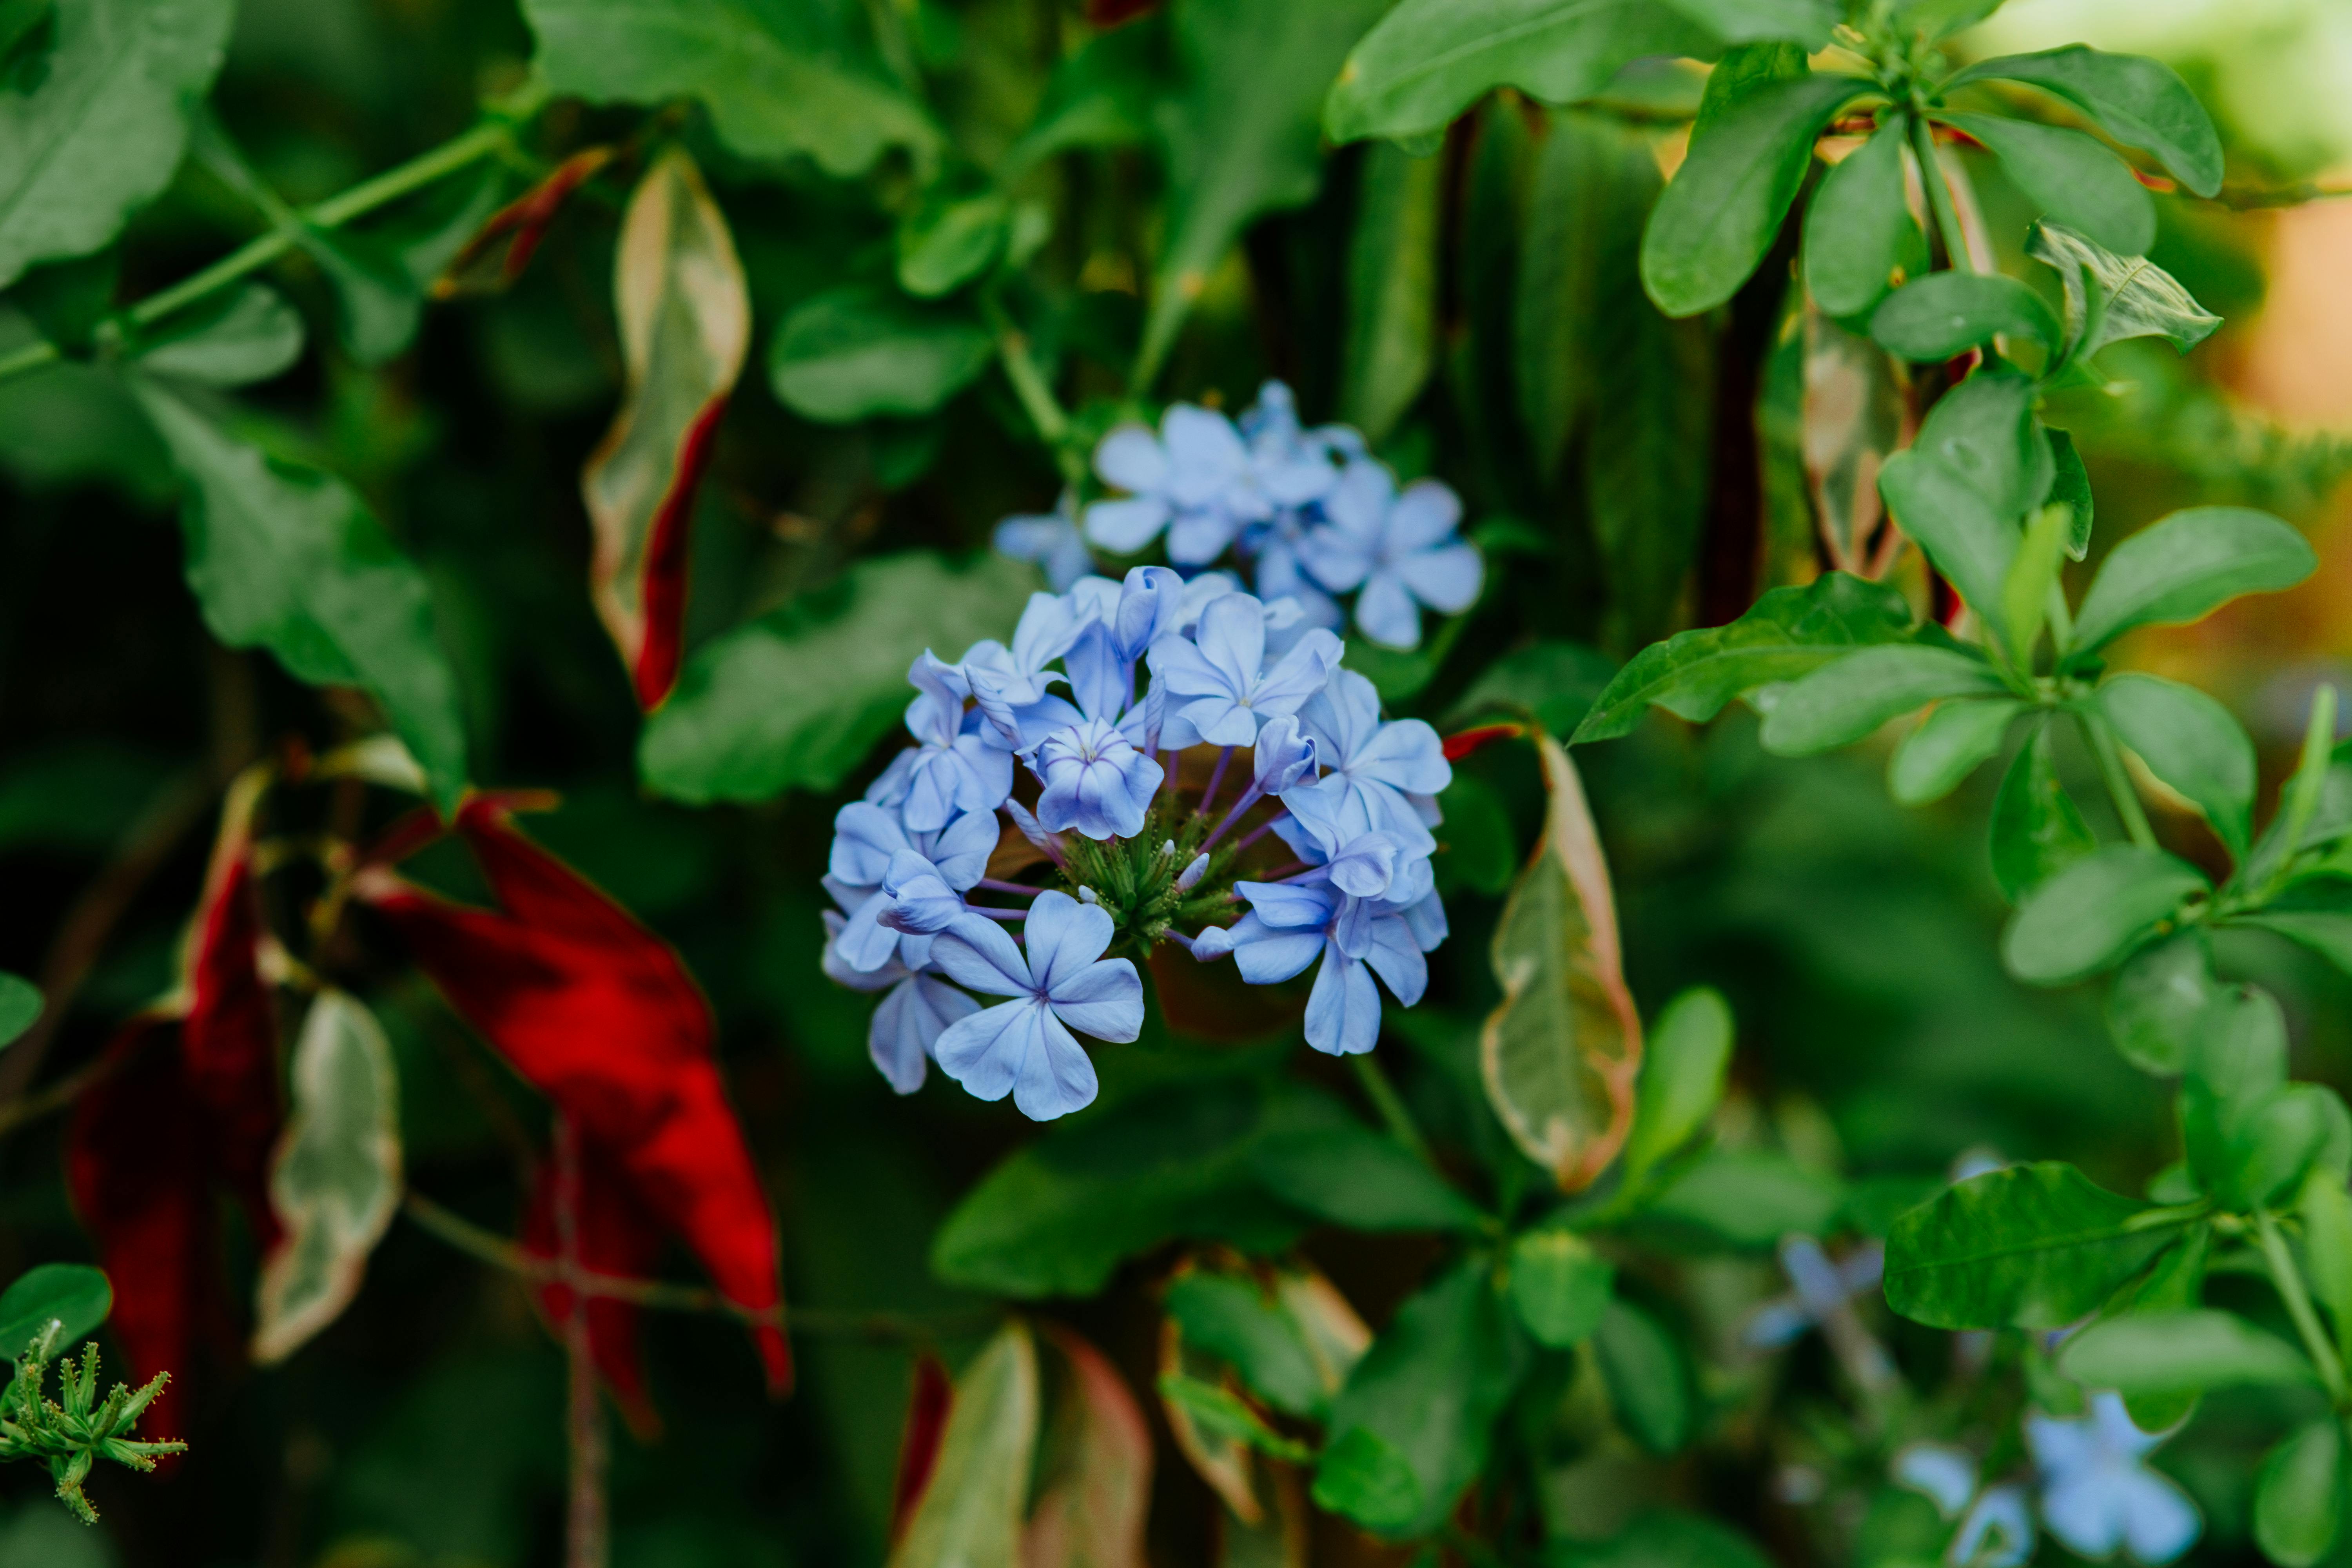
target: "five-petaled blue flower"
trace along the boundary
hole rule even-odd
[[[1077,521],[1075,492],[1065,489],[1054,513],[1009,516],[998,523],[992,538],[995,549],[1004,555],[1039,563],[1055,594],[1062,593],[1095,569],[1094,559],[1086,543]]]
[[[1370,832],[1388,832],[1416,856],[1433,853],[1436,842],[1429,828],[1442,819],[1434,797],[1451,784],[1452,771],[1436,731],[1422,720],[1381,721],[1377,690],[1366,677],[1345,668],[1334,671],[1327,687],[1297,709],[1302,726],[1317,743],[1318,764],[1328,770],[1319,779],[1300,782],[1282,795],[1283,802],[1327,850]]]
[[[2123,1547],[2135,1561],[2150,1565],[2168,1563],[2185,1552],[2200,1534],[2200,1521],[2195,1507],[2174,1482],[2147,1468],[2144,1458],[2165,1439],[2138,1429],[2116,1393],[2093,1394],[2086,1415],[2070,1419],[2029,1413],[2024,1423],[2027,1442],[2041,1477],[2042,1521],[2052,1534],[2080,1555],[2100,1559]]]
[[[1272,506],[1258,486],[1248,447],[1224,415],[1179,403],[1166,410],[1158,437],[1140,424],[1118,426],[1104,437],[1094,456],[1095,471],[1108,483],[1130,493],[1126,498],[1095,502],[1086,510],[1085,536],[1097,547],[1125,555],[1142,551],[1165,530],[1169,560],[1181,566],[1204,566],[1232,544],[1244,525],[1268,517]]]
[[[1322,507],[1326,521],[1308,530],[1297,546],[1307,573],[1333,593],[1361,589],[1354,608],[1356,624],[1371,641],[1405,650],[1417,647],[1421,639],[1421,606],[1456,614],[1475,602],[1483,583],[1483,563],[1477,549],[1457,537],[1461,503],[1451,489],[1434,480],[1417,480],[1399,494],[1388,468],[1373,460],[1352,462]]]
[[[1104,910],[1050,889],[1036,896],[1025,924],[1026,952],[999,925],[981,915],[965,915],[933,942],[931,959],[948,976],[974,991],[1013,998],[953,1022],[939,1037],[933,1053],[942,1068],[978,1099],[994,1101],[1012,1092],[1017,1108],[1034,1120],[1051,1120],[1091,1103],[1098,1087],[1092,1063],[1070,1030],[1115,1043],[1137,1039],[1144,1018],[1141,983],[1130,960],[1101,958],[1113,935],[1112,921]]]
[[[1106,719],[1091,718],[1052,732],[1036,749],[1034,769],[1044,785],[1034,812],[1042,827],[1050,833],[1073,829],[1095,840],[1131,837],[1141,829],[1150,801],[1165,776],[1161,765],[1138,749],[1121,731]]]
[[[1254,745],[1263,719],[1297,712],[1324,685],[1339,664],[1342,645],[1329,631],[1312,627],[1269,667],[1265,607],[1252,595],[1234,592],[1211,600],[1202,612],[1195,639],[1164,639],[1150,648],[1150,666],[1155,681],[1168,691],[1164,744],[1178,749],[1199,743],[1235,746]]]
[[[898,754],[866,794],[868,802],[898,809],[908,830],[926,833],[942,828],[958,812],[993,812],[1010,795],[1013,776],[1011,744],[979,709],[964,710],[969,683],[958,667],[947,665],[927,650],[915,660],[908,677],[920,693],[907,708],[906,726],[919,744]]]

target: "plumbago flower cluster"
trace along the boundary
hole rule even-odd
[[[1383,721],[1371,682],[1340,666],[1341,642],[1294,596],[1263,601],[1226,575],[1136,566],[1121,582],[1085,575],[1062,594],[1033,594],[1010,644],[983,640],[950,665],[927,651],[914,662],[906,725],[914,741],[837,818],[828,860],[825,973],[852,988],[884,992],[868,1033],[874,1063],[901,1094],[920,1087],[930,1061],[980,1099],[1013,1099],[1030,1118],[1051,1120],[1092,1102],[1097,1078],[1077,1035],[1119,1043],[1137,1039],[1144,1022],[1145,985],[1133,960],[1165,940],[1204,962],[1233,958],[1245,982],[1276,984],[1316,968],[1304,1020],[1307,1043],[1333,1055],[1370,1050],[1380,1028],[1380,982],[1407,1007],[1423,994],[1427,954],[1447,933],[1429,861],[1451,769],[1435,731],[1420,720]]]
[[[1087,504],[1081,522],[1075,496],[1066,495],[1057,513],[1007,519],[996,531],[1000,551],[1041,563],[1056,590],[1067,590],[1097,568],[1093,550],[1130,558],[1163,542],[1168,560],[1187,573],[1207,567],[1231,553],[1249,571],[1257,595],[1268,603],[1293,600],[1305,625],[1338,630],[1348,621],[1338,596],[1352,594],[1354,627],[1370,641],[1405,651],[1421,644],[1423,609],[1458,614],[1477,600],[1484,567],[1477,549],[1458,536],[1462,504],[1449,486],[1423,478],[1399,489],[1392,470],[1368,454],[1360,433],[1341,425],[1303,428],[1287,385],[1269,381],[1237,421],[1212,409],[1179,403],[1166,410],[1158,433],[1139,424],[1123,424],[1105,435],[1092,457],[1096,475],[1125,494]]]

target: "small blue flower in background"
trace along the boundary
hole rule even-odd
[[[992,536],[993,547],[1002,554],[1039,563],[1055,594],[1066,592],[1074,583],[1096,570],[1094,559],[1085,542],[1076,517],[1076,492],[1065,489],[1054,513],[1009,516],[998,523]]]
[[[1283,794],[1282,801],[1327,850],[1371,831],[1387,832],[1417,856],[1433,853],[1436,843],[1429,828],[1442,820],[1434,797],[1451,784],[1452,770],[1434,729],[1421,720],[1381,721],[1377,690],[1362,674],[1342,668],[1335,671],[1326,688],[1297,709],[1302,726],[1317,743],[1318,763],[1328,771],[1320,779],[1301,783]]]
[[[1944,1519],[1961,1521],[1943,1557],[1950,1568],[2016,1568],[2031,1557],[2036,1538],[2026,1488],[2012,1482],[1990,1488],[1979,1494],[1979,1462],[1972,1451],[1955,1446],[1916,1441],[1899,1451],[1889,1469],[1895,1483],[1930,1498]]]
[[[1196,640],[1166,639],[1150,649],[1150,672],[1170,695],[1164,744],[1176,749],[1200,743],[1237,746],[1254,745],[1263,719],[1297,712],[1329,679],[1343,651],[1338,638],[1328,632],[1312,628],[1267,668],[1267,626],[1264,607],[1255,596],[1235,593],[1216,597],[1202,610]]]
[[[1045,786],[1036,806],[1037,821],[1048,833],[1073,829],[1094,840],[1130,837],[1140,830],[1150,802],[1165,776],[1162,766],[1138,749],[1108,720],[1092,718],[1055,731],[1038,746],[1033,768]]]
[[[1272,379],[1261,386],[1256,403],[1238,418],[1239,432],[1246,443],[1258,489],[1276,508],[1297,509],[1327,497],[1338,479],[1338,461],[1365,455],[1361,435],[1349,426],[1336,425],[1307,429],[1300,425],[1293,395],[1286,384]]]
[[[2170,1563],[2196,1541],[2202,1525],[2194,1505],[2174,1482],[2147,1468],[2144,1458],[2169,1435],[2143,1433],[2132,1421],[2121,1398],[2112,1391],[2092,1394],[2086,1415],[2070,1419],[2029,1413],[2024,1432],[2041,1479],[2042,1520],[2052,1535],[2082,1556],[2105,1557],[2121,1546],[2135,1561],[2150,1565]]]
[[[1246,525],[1269,516],[1272,505],[1258,487],[1250,450],[1233,423],[1220,413],[1179,403],[1165,411],[1158,437],[1140,425],[1121,426],[1106,436],[1094,455],[1095,472],[1108,484],[1129,492],[1126,498],[1095,502],[1086,510],[1085,538],[1100,548],[1126,555],[1140,552],[1165,531],[1169,560],[1180,566],[1204,566],[1225,551]]]
[[[1130,1042],[1139,1036],[1143,1016],[1141,983],[1130,960],[1101,958],[1114,933],[1109,915],[1055,890],[1038,893],[1025,923],[1026,953],[998,924],[980,915],[966,915],[934,941],[932,961],[952,979],[974,991],[1013,998],[961,1017],[941,1034],[932,1052],[943,1069],[980,1100],[997,1100],[1010,1092],[1021,1111],[1036,1121],[1052,1120],[1092,1102],[1098,1088],[1091,1062],[1071,1029],[1108,1041]]]
[[[1462,505],[1451,489],[1433,479],[1417,480],[1399,494],[1388,468],[1375,461],[1352,462],[1322,507],[1327,521],[1307,531],[1298,547],[1304,569],[1321,585],[1336,593],[1361,589],[1354,608],[1356,625],[1374,642],[1400,649],[1416,648],[1421,639],[1421,607],[1451,614],[1469,608],[1483,585],[1483,562],[1476,549],[1457,536]]]

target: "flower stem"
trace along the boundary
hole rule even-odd
[[[983,303],[995,335],[999,358],[1008,382],[1041,439],[1052,449],[1066,481],[1074,486],[1085,481],[1085,460],[1074,442],[1071,422],[1032,353],[1029,341],[1000,302],[991,296]]]
[[[1233,747],[1227,746],[1221,750],[1219,757],[1202,796],[1196,811],[1204,816],[1209,812],[1233,755]]]
[[[1208,853],[1222,837],[1262,797],[1263,792],[1255,781],[1200,847],[1199,853]]]
[[[1436,1170],[1435,1160],[1398,1092],[1376,1058],[1370,1051],[1350,1056],[1349,1059],[1360,1083],[1391,1136],[1423,1163]]]
[[[983,877],[974,885],[980,889],[1019,896],[1033,897],[1045,889],[1025,884],[992,878]]]
[[[1933,129],[1925,115],[1923,106],[1915,102],[1910,119],[1913,146],[1921,166],[1922,180],[1947,256],[1947,265],[1952,271],[1969,272],[1974,269],[1954,196],[1949,187],[1935,144]]]
[[[2257,1208],[2254,1217],[2264,1263],[2331,1399],[2340,1410],[2347,1401],[2344,1367],[2335,1348],[2319,1321],[2298,1268],[2273,1217],[2265,1210]]]

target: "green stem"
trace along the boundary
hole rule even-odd
[[[1954,197],[1948,184],[1935,144],[1933,130],[1921,106],[1915,104],[1910,118],[1910,128],[1915,153],[1920,163],[1922,180],[1947,255],[1948,268],[1967,273],[1974,270]]]
[[[1349,1058],[1360,1083],[1391,1134],[1413,1155],[1433,1170],[1437,1168],[1435,1160],[1393,1084],[1373,1055],[1368,1052],[1353,1055]]]
[[[2346,1403],[2347,1392],[2343,1364],[2321,1324],[2294,1258],[2273,1217],[2265,1210],[2257,1209],[2254,1217],[2263,1258],[2273,1282],[2332,1400],[2340,1409]]]
[[[300,213],[301,220],[312,228],[335,228],[508,148],[514,130],[509,121],[495,120],[481,123],[462,135]],[[252,240],[197,273],[130,307],[121,317],[133,327],[145,327],[210,295],[277,260],[296,244],[294,234],[278,229]],[[0,358],[0,382],[41,368],[63,357],[56,345],[39,341]]]
[[[2076,718],[2097,760],[2103,778],[2128,837],[2137,847],[2154,849],[2158,847],[2154,833],[2124,764],[2116,741],[2104,720],[2096,715],[2077,710]]]
[[[1059,402],[1032,353],[1028,340],[1002,306],[991,301],[988,312],[995,331],[1000,359],[1008,380],[1041,439],[1052,448],[1066,482],[1076,486],[1084,479],[1084,460],[1073,444],[1073,431],[1069,416]]]

